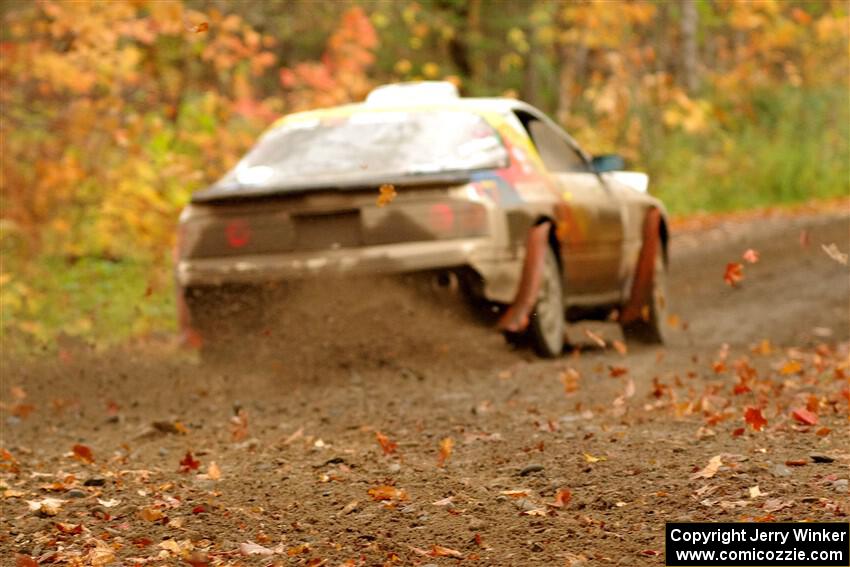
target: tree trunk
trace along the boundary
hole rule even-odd
[[[684,83],[689,94],[694,94],[699,89],[698,62],[697,41],[698,13],[696,4],[696,0],[683,0],[681,4],[682,13],[681,18],[682,50],[682,55],[681,66],[683,74]]]

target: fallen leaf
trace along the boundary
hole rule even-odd
[[[613,340],[612,344],[614,348],[619,354],[624,356],[628,353],[628,349],[625,343],[619,340]]]
[[[555,496],[555,501],[548,505],[557,508],[562,508],[569,504],[572,497],[571,491],[568,489],[559,489]]]
[[[26,391],[20,386],[15,385],[10,387],[10,393],[13,399],[17,401],[21,401],[27,397]]]
[[[759,485],[756,485],[749,488],[749,496],[752,500],[753,499],[763,495],[765,494],[761,492]]]
[[[82,524],[75,525],[70,523],[57,522],[55,525],[58,530],[63,534],[74,535],[81,534],[83,530]]]
[[[84,445],[80,444],[75,444],[72,449],[74,457],[80,460],[89,464],[93,463],[94,459],[93,454],[90,448]]]
[[[830,244],[821,246],[824,251],[830,258],[839,263],[846,266],[848,265],[848,254],[842,253],[834,242]]]
[[[408,500],[408,496],[405,490],[396,488],[396,487],[388,485],[382,485],[376,487],[370,488],[367,492],[374,500],[378,501],[393,500],[404,501]]]
[[[258,544],[249,541],[249,542],[239,544],[239,552],[243,555],[248,556],[255,555],[259,555],[266,556],[275,554],[275,551]]]
[[[195,33],[202,33],[208,31],[209,27],[209,26],[208,22],[202,22],[192,27],[192,31]]]
[[[823,427],[819,428],[816,432],[816,435],[821,436],[828,436],[831,431],[832,430],[828,427]]]
[[[450,437],[446,437],[440,441],[439,448],[438,462],[438,466],[443,467],[451,455],[453,450],[454,440]]]
[[[818,420],[818,416],[807,409],[803,408],[797,408],[792,411],[792,415],[794,419],[801,423],[808,425],[813,425],[817,424]]]
[[[789,507],[793,506],[793,501],[784,501],[780,499],[770,499],[765,502],[763,509],[767,513],[773,512]]]
[[[806,229],[801,229],[799,236],[799,242],[801,247],[806,248],[810,245],[811,238],[810,237],[810,232]]]
[[[508,490],[500,491],[500,494],[503,495],[508,496],[512,498],[522,498],[528,496],[529,494],[528,490],[521,489],[523,490]]]
[[[722,455],[714,455],[709,461],[706,467],[695,473],[691,476],[691,480],[702,478],[708,479],[714,477],[722,465]]]
[[[301,427],[286,438],[282,443],[284,445],[289,445],[295,441],[303,436],[304,431],[303,427]]]
[[[428,555],[435,557],[444,557],[463,558],[462,553],[456,550],[435,544],[432,548]]]
[[[194,459],[191,452],[187,451],[186,455],[184,457],[180,462],[180,472],[187,473],[193,470],[199,469],[200,465],[200,461]]]
[[[748,249],[742,254],[742,258],[749,263],[753,264],[758,262],[760,257],[759,252],[753,249]]]
[[[98,540],[96,543],[96,547],[91,550],[86,558],[87,563],[86,564],[94,567],[98,567],[112,563],[115,559],[114,550],[107,544]]]
[[[727,264],[723,278],[726,284],[732,287],[736,287],[739,282],[743,280],[743,264],[736,262],[731,262]]]
[[[397,448],[397,443],[392,441],[385,435],[378,431],[375,431],[376,438],[382,449],[385,455],[393,454]]]
[[[446,506],[452,503],[454,498],[453,496],[450,496],[439,500],[432,503],[432,505],[437,506]]]
[[[208,467],[207,473],[208,477],[212,480],[221,480],[221,473],[220,469],[216,463],[213,460]]]
[[[800,362],[795,360],[788,360],[780,369],[780,373],[784,375],[789,375],[796,374],[802,372],[802,366]]]
[[[796,459],[794,460],[787,460],[785,461],[785,465],[790,466],[806,466],[809,462],[803,459]]]
[[[680,324],[680,317],[676,314],[670,314],[667,318],[667,324],[672,328],[678,328]]]
[[[121,501],[115,498],[107,500],[98,498],[97,500],[100,505],[106,508],[110,508],[120,504]]]
[[[156,507],[153,506],[144,508],[139,511],[139,516],[146,521],[151,522],[155,522],[161,520],[164,516],[162,511]]]
[[[65,502],[65,500],[47,497],[39,501],[27,501],[30,511],[39,513],[48,516],[55,516],[59,511],[59,510]]]
[[[767,423],[766,419],[759,408],[749,407],[745,409],[744,418],[745,422],[757,431],[761,431]]]
[[[546,516],[549,514],[545,508],[535,508],[537,509],[526,510],[521,513],[522,515],[535,516]]]
[[[598,334],[593,332],[588,329],[584,329],[584,334],[594,342],[598,346],[603,349],[606,348],[607,344],[603,337]]]
[[[597,457],[592,455],[588,453],[583,453],[584,458],[587,463],[594,463],[607,460],[607,458],[605,457]]]
[[[379,187],[380,194],[377,199],[377,207],[383,207],[389,204],[396,198],[397,194],[395,187],[391,184],[384,184]]]
[[[304,543],[288,548],[286,551],[287,556],[293,557],[310,551],[310,547],[309,543]]]
[[[609,366],[609,375],[614,378],[619,377],[628,373],[628,369],[626,367],[618,366]]]
[[[563,385],[565,394],[568,395],[574,393],[579,389],[580,375],[578,371],[571,367],[569,367],[559,375]]]
[[[38,562],[34,560],[31,556],[19,554],[15,555],[16,560],[15,567],[39,567]]]

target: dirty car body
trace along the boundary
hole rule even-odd
[[[608,317],[613,312],[646,319],[655,270],[648,268],[666,253],[666,223],[662,204],[616,172],[601,172],[570,136],[537,109],[517,100],[432,96],[395,96],[372,96],[363,103],[288,115],[272,126],[239,164],[218,183],[195,194],[181,215],[175,265],[181,324],[187,335],[205,340],[199,321],[211,307],[191,298],[228,286],[237,289],[276,282],[359,274],[446,273],[460,275],[465,289],[479,300],[515,311],[505,315],[499,325],[510,335],[522,334],[535,316],[538,297],[546,287],[541,248],[557,261],[560,318]],[[378,201],[382,185],[396,194],[389,204]]]

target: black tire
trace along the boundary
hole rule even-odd
[[[544,259],[544,271],[537,302],[531,315],[527,332],[528,341],[538,356],[545,358],[552,358],[560,356],[563,351],[565,343],[565,330],[566,324],[561,270],[553,249],[548,247]]]
[[[623,334],[627,341],[653,345],[663,344],[665,340],[665,326],[667,299],[667,277],[666,268],[661,247],[659,243],[655,256],[652,284],[651,300],[647,310],[645,310],[637,320],[621,325]]]

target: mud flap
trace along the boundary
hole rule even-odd
[[[526,330],[529,324],[531,314],[537,301],[538,296],[542,281],[545,257],[551,225],[547,220],[532,227],[528,233],[526,243],[526,251],[519,286],[513,302],[500,318],[496,327],[503,332],[520,333]]]
[[[624,307],[620,319],[621,324],[627,324],[643,318],[644,308],[650,304],[653,285],[653,277],[656,252],[659,248],[660,228],[660,212],[656,209],[650,209],[646,215],[643,230],[643,243],[637,263],[636,270],[628,303]]]

